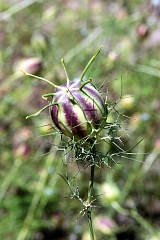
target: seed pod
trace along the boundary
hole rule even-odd
[[[96,133],[103,124],[105,115],[106,115],[105,106],[104,102],[99,93],[88,81],[84,82],[76,81],[71,81],[67,83],[69,84],[64,85],[57,89],[53,98],[53,104],[54,104],[51,108],[51,115],[53,122],[60,131],[65,135],[76,140],[82,139],[82,138],[86,137],[87,139],[91,139],[95,137]]]
[[[33,74],[37,73],[42,67],[42,60],[41,62],[40,58],[35,57],[31,57],[29,58],[23,59],[18,62],[16,67],[15,68],[15,72],[19,71],[20,70],[24,71],[25,72],[29,72],[27,73]],[[21,73],[22,72],[18,73],[21,74]]]

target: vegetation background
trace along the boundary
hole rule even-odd
[[[143,139],[133,150],[133,161],[128,159],[117,159],[117,163],[110,162],[111,169],[103,167],[96,172],[95,195],[98,195],[93,213],[93,217],[96,239],[122,240],[135,240],[160,239],[160,166],[159,162],[160,142],[160,20],[160,1],[150,0],[111,1],[99,0],[81,0],[77,1],[69,0],[46,1],[40,0],[1,0],[0,27],[0,43],[1,47],[0,60],[0,165],[0,238],[6,240],[23,239],[46,240],[54,239],[85,240],[89,239],[88,234],[87,219],[78,201],[69,199],[69,190],[65,182],[58,174],[66,174],[71,180],[75,180],[76,166],[74,160],[67,164],[67,172],[62,159],[62,152],[57,152],[54,146],[59,144],[59,139],[54,132],[48,111],[43,112],[39,117],[26,120],[26,116],[36,112],[47,104],[40,96],[53,90],[45,83],[24,75],[19,69],[23,69],[52,81],[58,85],[67,82],[59,59],[64,58],[70,79],[79,77],[91,56],[103,45],[101,53],[88,71],[87,76],[93,78],[94,84],[99,87],[107,78],[107,83],[103,88],[109,91],[108,102],[116,101],[122,96],[117,106],[118,110],[128,116],[126,120],[127,132],[130,137],[123,136],[124,145],[126,149],[132,148],[138,142]],[[86,167],[77,177],[76,185],[83,199],[85,200],[89,174]],[[113,120],[111,115],[109,121]]]

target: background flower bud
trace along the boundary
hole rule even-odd
[[[30,148],[29,145],[25,144],[26,143],[22,143],[18,145],[14,150],[14,156],[17,158],[23,159],[27,158],[30,154],[31,150],[30,152]]]
[[[135,104],[135,100],[134,97],[128,94],[127,94],[125,95],[124,95],[120,102],[121,107],[125,109],[129,110],[133,108]]]
[[[31,45],[32,47],[35,51],[38,57],[39,56],[43,56],[43,55],[47,50],[48,44],[48,40],[47,36],[43,34],[40,32],[35,32],[32,37],[31,40]]]
[[[90,240],[91,239],[90,236],[90,232],[88,231],[86,232],[84,232],[82,236],[82,240]],[[96,236],[97,235],[94,235],[94,239],[97,240],[98,240]]]
[[[105,182],[105,183],[98,186],[97,186],[99,194],[101,194],[99,198],[103,206],[108,206],[106,205],[111,204],[116,201],[117,201],[118,198],[120,193],[118,188],[115,184],[111,183],[109,183]]]
[[[24,73],[20,72],[20,70],[24,71],[28,73],[33,74],[37,73],[42,67],[42,60],[41,62],[40,58],[35,57],[31,57],[29,58],[23,59],[18,62],[15,69],[15,72],[19,71],[19,74],[23,74]]]
[[[142,24],[140,25],[139,25],[136,31],[138,37],[142,39],[143,38],[144,38],[148,35],[149,31],[148,26],[146,24]]]
[[[97,130],[102,127],[106,113],[106,108],[104,102],[99,93],[90,83],[84,84],[84,82],[75,81],[73,82],[69,82],[69,85],[64,85],[56,90],[55,95],[52,102],[56,104],[51,107],[51,116],[54,123],[59,130],[65,135],[76,140],[83,139],[81,138],[87,137],[87,139],[91,139],[95,137],[96,131]]]
[[[115,222],[115,220],[114,222],[111,218],[103,216],[98,216],[100,217],[95,218],[94,223],[95,229],[102,233],[106,235],[111,235],[113,233],[117,226]]]

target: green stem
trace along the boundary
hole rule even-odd
[[[93,188],[94,178],[94,170],[95,166],[93,166],[95,165],[91,166],[90,180],[89,182],[88,195],[88,200],[90,204],[91,202]]]
[[[95,165],[91,166],[91,175],[89,184],[88,195],[88,201],[89,207],[87,209],[88,225],[89,225],[90,237],[91,240],[94,240],[94,236],[93,227],[92,220],[91,209],[92,211],[91,206],[91,201],[93,188],[94,176],[94,170],[95,166],[93,166]]]
[[[92,217],[91,213],[92,209],[91,206],[93,190],[94,178],[94,174],[95,166],[93,161],[93,165],[91,165],[90,179],[89,183],[88,192],[88,203],[87,212],[88,222],[90,234],[90,239],[93,240],[94,240],[94,234],[93,230]],[[92,151],[94,156],[95,151],[95,147],[94,146]]]

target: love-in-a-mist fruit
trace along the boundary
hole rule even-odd
[[[68,81],[66,85],[61,86],[61,89],[57,89],[53,98],[51,109],[51,116],[54,123],[59,130],[65,135],[76,140],[81,139],[85,137],[90,139],[94,137],[97,131],[103,124],[106,112],[105,111],[105,106],[104,102],[99,93],[89,82],[83,82],[78,80],[76,81]]]

